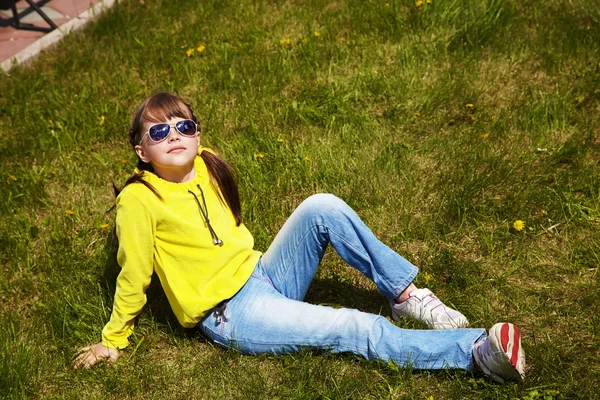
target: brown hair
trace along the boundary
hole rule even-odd
[[[138,106],[134,114],[132,123],[129,133],[129,142],[133,148],[140,143],[143,135],[143,125],[145,121],[156,122],[163,122],[173,118],[184,118],[193,120],[198,125],[198,131],[201,132],[201,126],[190,105],[177,95],[170,93],[158,93],[148,98]],[[238,188],[234,175],[234,170],[227,162],[211,152],[203,151],[201,155],[209,173],[211,183],[221,200],[227,204],[233,215],[238,226],[242,223],[241,206]],[[132,174],[125,183],[124,187],[130,184],[138,182],[143,184],[162,200],[161,195],[150,183],[143,179],[144,171],[154,172],[152,165],[144,162],[138,157],[137,168],[142,172]]]

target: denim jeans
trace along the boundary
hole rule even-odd
[[[472,345],[487,334],[482,329],[428,330],[401,329],[381,316],[350,309],[314,305],[302,301],[329,243],[345,261],[371,279],[386,298],[391,302],[411,283],[418,271],[416,267],[378,240],[358,216],[346,203],[332,195],[320,194],[309,197],[299,206],[286,222],[270,247],[260,259],[251,277],[235,296],[209,312],[199,323],[201,330],[216,343],[249,354],[288,354],[307,349],[320,349],[335,352],[350,352],[371,360],[392,361],[400,366],[409,366],[416,369],[472,368]]]

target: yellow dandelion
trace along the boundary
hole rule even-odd
[[[69,209],[67,209],[66,211],[65,209],[65,214],[70,216],[71,215],[75,214],[74,213],[74,211]]]
[[[109,226],[109,224],[105,224],[107,223],[100,225],[100,229],[103,230],[107,229]]]
[[[138,69],[134,66],[132,66],[131,70],[134,72],[136,72]]]
[[[172,29],[170,32],[171,35],[174,35],[175,34],[175,30]]]
[[[421,0],[419,0],[415,2],[415,6],[418,8],[422,7],[423,5],[423,1]]]
[[[473,115],[470,117],[472,121],[476,121],[477,119],[477,117]]]
[[[313,33],[316,38],[317,36],[317,38],[321,36],[320,32],[316,31]]]
[[[203,53],[201,52],[205,51],[206,47],[203,45],[199,45],[196,49],[196,51],[199,53]]]
[[[308,39],[304,38],[302,40],[303,45],[304,44],[308,43]]]
[[[474,107],[474,105],[470,103],[468,103],[467,105],[466,103],[466,108],[469,109],[473,109]]]
[[[388,7],[390,6],[389,3],[385,3],[385,6]]]
[[[430,396],[425,400],[434,400],[434,396]],[[430,2],[429,0],[428,3]]]
[[[106,119],[107,118],[103,115],[101,115],[100,118],[100,124],[104,124]]]
[[[414,113],[415,117],[420,117],[421,113],[420,115],[420,112],[416,112]]]
[[[128,162],[126,160],[122,159],[121,158],[120,162],[123,166],[124,165]]]
[[[489,134],[490,133],[484,133],[480,135],[482,136],[481,137],[484,139],[488,138]]]
[[[525,227],[525,221],[520,220],[516,220],[513,224],[513,228],[517,231],[522,231]]]
[[[9,175],[7,178],[7,184],[11,184],[12,182],[17,181],[17,178],[13,175]]]
[[[192,57],[191,56],[194,52],[195,50],[192,48],[191,48],[187,50],[186,53],[188,57]]]
[[[264,154],[259,152],[260,153],[256,153],[255,155],[255,159],[257,160],[262,159],[264,159],[265,155]]]
[[[431,3],[432,5],[432,0],[426,0],[426,4],[430,5]]]
[[[280,143],[281,143],[285,142],[285,139],[281,138],[279,138],[276,140]]]
[[[429,273],[425,273],[424,276],[425,282],[426,280],[426,285],[430,283],[429,282],[433,280],[433,276]]]

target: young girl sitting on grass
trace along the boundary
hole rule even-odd
[[[199,123],[190,106],[174,94],[160,93],[147,99],[137,108],[129,134],[130,142],[139,158],[137,168],[116,199],[116,230],[119,242],[117,258],[122,269],[118,277],[111,318],[103,329],[101,342],[81,349],[74,367],[90,367],[104,358],[114,362],[128,345],[136,317],[146,303],[146,292],[153,272],[157,274],[176,317],[185,328],[197,326],[217,344],[248,354],[286,354],[308,349],[322,349],[334,352],[351,352],[371,360],[392,361],[400,366],[433,370],[452,368],[479,370],[497,381],[520,380],[524,376],[525,360],[518,328],[509,323],[495,324],[487,336],[484,329],[465,329],[469,322],[462,314],[446,306],[427,289],[418,289],[412,282],[418,271],[416,267],[378,240],[352,209],[340,199],[328,194],[310,196],[294,211],[265,253],[254,250],[253,237],[242,222],[241,204],[231,167],[211,150],[201,147]],[[415,330],[401,329],[381,316],[350,309],[337,309],[302,302],[329,243],[348,264],[370,278],[390,303],[393,319],[410,318],[420,320],[434,330]]]

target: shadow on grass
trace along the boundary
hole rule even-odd
[[[347,282],[341,282],[334,279],[315,279],[309,289],[305,301],[310,303],[331,306],[335,308],[343,307],[356,309],[365,312],[386,316],[390,316],[390,310],[386,299],[377,291],[357,287]],[[173,312],[157,275],[153,274],[150,285],[146,291],[147,301],[144,311],[150,315],[153,320],[162,325],[169,326],[172,332],[179,337],[190,337],[200,335],[200,329],[186,329],[181,326]],[[117,261],[118,241],[114,229],[107,239],[105,253],[107,255],[102,280],[105,300],[107,304],[112,304],[116,287],[116,281],[120,271],[120,267]]]

